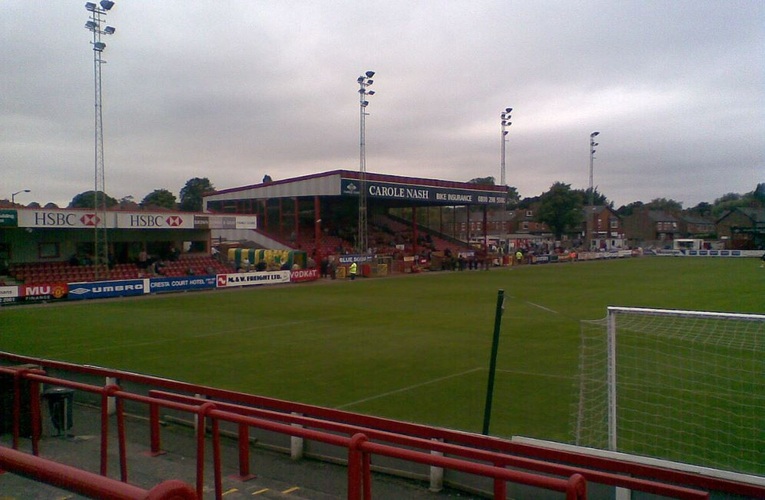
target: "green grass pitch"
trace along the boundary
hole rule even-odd
[[[484,271],[429,273],[382,279],[363,279],[224,291],[204,292],[0,309],[0,351],[114,368],[273,397],[428,424],[481,432],[497,292],[503,288],[506,298],[500,341],[491,428],[491,434],[502,436],[522,435],[570,442],[575,399],[580,320],[604,318],[608,305],[755,313],[765,313],[765,270],[756,259],[649,258],[517,267]]]

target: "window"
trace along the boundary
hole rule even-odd
[[[610,221],[610,228],[613,229],[617,229],[619,226],[618,219],[616,218],[611,218]]]
[[[533,217],[533,212],[532,210],[528,210],[527,209],[525,217],[526,216],[527,217]]]

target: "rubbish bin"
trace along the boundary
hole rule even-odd
[[[58,435],[64,434],[73,427],[73,402],[74,390],[62,387],[53,387],[43,391],[43,396],[48,402],[48,407],[53,427],[56,429]]]

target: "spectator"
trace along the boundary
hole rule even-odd
[[[147,252],[145,250],[141,250],[141,251],[138,256],[138,267],[141,269],[146,269],[149,265],[149,260]]]
[[[154,273],[158,275],[164,275],[164,272],[165,264],[162,260],[158,260],[154,263],[153,267]]]
[[[169,261],[174,262],[178,261],[180,255],[180,251],[174,246],[173,245],[170,249],[169,254]]]

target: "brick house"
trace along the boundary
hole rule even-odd
[[[735,208],[723,214],[717,221],[716,224],[717,233],[719,238],[726,241],[726,247],[730,249],[765,249],[765,208]]]
[[[580,235],[583,239],[584,244],[588,249],[593,251],[625,248],[627,243],[623,222],[621,217],[611,208],[607,206],[585,206],[582,210],[583,220]]]
[[[714,220],[697,215],[689,214],[681,214],[679,218],[680,224],[680,234],[686,238],[712,239],[716,239],[716,228]]]
[[[678,217],[669,213],[663,211],[642,209],[636,211],[632,214],[623,218],[624,230],[629,245],[633,247],[643,247],[650,246],[671,247],[673,240],[680,236],[680,222]]]
[[[511,211],[513,224],[510,232],[518,234],[526,234],[539,236],[544,235],[549,235],[551,232],[548,226],[541,222],[536,221],[535,218],[536,217],[534,208],[527,208],[525,209],[518,209]]]

